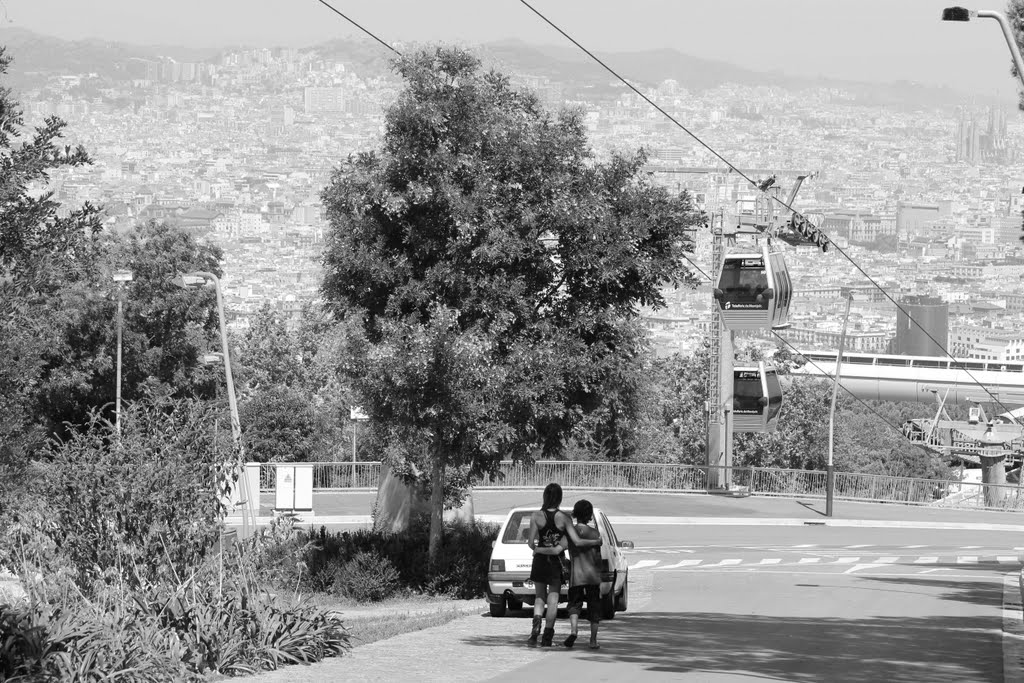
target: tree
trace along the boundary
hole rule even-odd
[[[78,319],[85,303],[96,297],[88,285],[97,263],[97,238],[101,228],[98,208],[88,204],[60,216],[52,191],[47,189],[49,174],[56,169],[81,166],[92,163],[82,146],[73,148],[60,143],[65,123],[51,116],[26,137],[23,113],[7,87],[0,88],[0,270],[0,467],[18,467],[47,433],[47,426],[40,421],[37,409],[40,383],[53,354],[68,351],[61,341],[61,330]],[[5,75],[11,60],[0,46],[0,75]]]
[[[323,296],[337,317],[359,322],[345,363],[381,443],[387,443],[392,460],[411,462],[429,475],[431,487],[430,554],[434,562],[439,548],[445,472],[468,467],[473,477],[496,469],[499,458],[557,454],[584,417],[605,409],[611,434],[621,409],[631,410],[629,399],[609,389],[636,369],[644,350],[643,332],[633,324],[639,305],[662,306],[661,286],[692,282],[680,265],[682,253],[692,245],[685,229],[702,219],[686,194],[674,197],[644,181],[642,153],[599,161],[588,146],[580,112],[546,113],[533,95],[512,88],[507,78],[495,72],[482,73],[478,59],[460,50],[441,48],[398,59],[396,69],[407,85],[387,112],[381,149],[356,155],[336,171],[322,196],[332,226],[324,254]]]

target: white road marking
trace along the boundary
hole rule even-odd
[[[861,557],[854,557],[841,557],[836,559],[835,564],[853,564],[859,561]]]
[[[870,547],[873,545],[871,544],[862,544],[860,545],[854,545],[842,546],[845,548],[850,549],[863,548]]]
[[[886,566],[882,564],[857,564],[845,571],[844,574],[851,574],[858,571],[862,569],[876,568]]]
[[[641,569],[655,566],[659,564],[661,560],[642,560],[634,564],[629,566],[629,570]]]
[[[997,556],[997,562],[1002,563],[1017,563],[1018,561],[1017,556]]]
[[[975,556],[958,556],[956,562],[958,564],[977,564],[979,559]]]
[[[781,558],[767,558],[760,560],[759,564],[764,565],[772,565],[779,564],[782,562]]]
[[[910,549],[918,549],[923,548],[928,546],[925,545],[907,545],[909,546],[904,546],[905,548]]]
[[[724,559],[717,563],[705,565],[702,567],[734,566],[738,565],[742,563],[742,559]]]
[[[890,564],[898,562],[900,558],[898,557],[880,557],[875,560],[876,563],[883,564]]]
[[[931,556],[929,557],[918,557],[915,561],[914,559],[914,564],[933,564],[937,563],[939,558]]]
[[[801,545],[796,545],[790,547],[797,548],[810,548],[817,547],[818,544],[799,544]]]
[[[684,560],[672,565],[657,567],[658,570],[670,569],[684,567],[692,567],[701,564],[702,560],[697,559],[695,560]]]
[[[948,571],[953,571],[948,568],[930,568],[932,569],[921,570],[918,574],[926,574],[935,572]]]
[[[812,557],[810,558],[800,558],[797,564],[811,564],[820,562],[821,558],[819,557]]]

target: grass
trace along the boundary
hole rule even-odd
[[[352,644],[357,647],[403,634],[443,625],[470,614],[479,614],[487,610],[483,599],[467,600],[455,600],[425,596],[412,596],[373,604],[363,604],[330,600],[315,600],[321,606],[340,613],[342,621],[352,637]]]

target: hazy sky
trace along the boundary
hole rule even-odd
[[[756,70],[778,70],[801,75],[823,74],[859,80],[908,80],[949,85],[960,90],[1012,95],[1017,82],[1009,75],[1010,53],[996,21],[987,18],[963,24],[940,22],[941,9],[957,0],[531,0],[531,4],[589,48],[599,51],[670,47],[694,56],[723,60]],[[0,22],[29,29],[68,39],[91,37],[129,42],[221,47],[227,45],[300,46],[357,33],[356,29],[315,0],[0,0]],[[513,38],[535,43],[566,45],[566,41],[517,0],[374,0],[370,2],[326,0],[386,41],[454,41],[471,43]],[[1005,9],[1005,0],[990,2],[974,9]]]

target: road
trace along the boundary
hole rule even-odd
[[[443,653],[441,660],[416,674],[423,680],[523,680],[824,681],[1024,681],[1024,642],[1017,577],[1024,545],[1024,517],[1015,514],[837,502],[835,518],[822,517],[823,501],[780,499],[580,492],[566,492],[567,504],[585,496],[609,513],[620,539],[631,539],[629,611],[602,625],[601,650],[589,651],[583,638],[573,650],[524,647],[530,624],[527,612],[496,621],[482,612],[447,626],[398,637],[393,644],[413,659]],[[532,492],[478,492],[473,502],[478,516],[499,519],[510,506],[535,504]],[[320,514],[359,515],[372,503],[372,494],[332,498]],[[391,680],[395,667],[375,673],[369,650],[363,661],[365,680]],[[347,674],[344,659],[325,665],[325,681]],[[564,617],[556,624],[556,644],[568,633]]]
[[[496,681],[519,681],[541,676],[574,680],[682,680],[699,681],[754,680],[819,681],[1003,681],[1003,579],[1019,567],[1016,548],[1006,546],[1006,535],[998,532],[802,527],[635,527],[632,531],[648,540],[631,554],[631,609],[603,626],[601,650],[562,652],[497,676]],[[623,539],[632,535],[624,527],[617,531]],[[564,633],[568,625],[560,621],[557,631]]]

